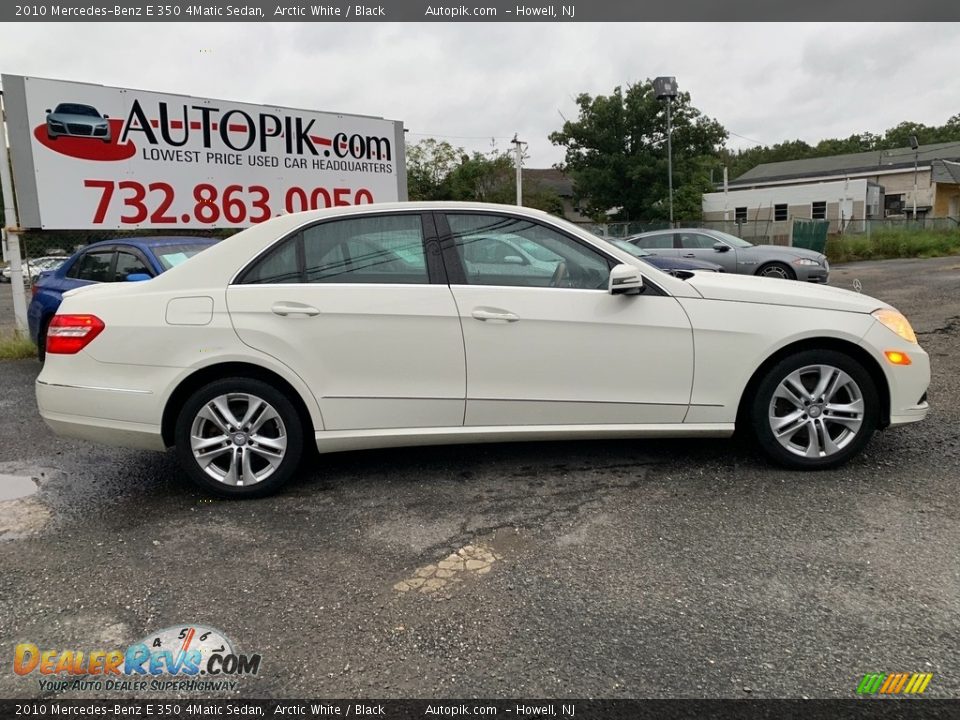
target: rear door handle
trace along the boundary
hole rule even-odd
[[[315,316],[320,314],[320,310],[314,307],[305,304],[293,302],[285,302],[281,301],[276,303],[271,307],[271,311],[275,314],[281,316],[298,315]]]
[[[694,258],[697,256],[693,253],[685,253],[687,254],[683,254],[682,257],[687,258]]]
[[[520,318],[515,314],[507,311],[499,310],[483,309],[479,308],[472,311],[472,317],[482,321],[517,322]]]

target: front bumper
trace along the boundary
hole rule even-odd
[[[877,321],[862,339],[861,344],[878,362],[886,378],[890,396],[889,425],[896,426],[920,421],[925,418],[929,410],[929,405],[926,397],[931,375],[929,357],[925,351],[918,345],[907,342]],[[907,354],[911,361],[910,365],[894,365],[885,358],[884,352],[889,350],[898,351]]]

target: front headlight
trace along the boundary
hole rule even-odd
[[[806,258],[798,258],[793,260],[793,264],[807,266],[818,266],[819,264],[818,262],[812,259]]]
[[[875,311],[872,314],[877,320],[889,329],[905,340],[914,344],[918,344],[915,332],[906,317],[900,312],[890,308],[883,308]]]

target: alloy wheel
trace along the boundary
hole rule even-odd
[[[191,426],[190,443],[194,459],[205,474],[222,484],[232,486],[248,486],[257,484],[273,475],[284,459],[287,449],[287,431],[279,414],[273,406],[261,398],[249,393],[230,393],[217,396],[202,406],[195,416]]]
[[[825,458],[837,454],[853,441],[864,422],[865,406],[862,390],[854,379],[844,371],[832,365],[819,364],[802,367],[790,373],[779,383],[770,401],[768,413],[770,428],[779,444],[793,455],[808,458]]]

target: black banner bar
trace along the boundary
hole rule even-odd
[[[960,20],[960,3],[950,0],[846,0],[838,4],[832,0],[683,0],[640,2],[629,0],[568,0],[564,2],[549,0],[468,0],[464,3],[432,2],[425,0],[385,0],[359,3],[340,0],[162,0],[65,0],[42,1],[31,3],[3,2],[0,6],[0,21],[7,22],[302,22],[534,22],[721,21],[730,22],[779,21],[850,22],[877,21],[943,21]]]
[[[888,699],[865,698],[844,700],[479,700],[138,700],[0,700],[0,716],[5,720],[20,718],[43,720],[63,718],[100,718],[106,720],[143,717],[158,720],[183,720],[193,718],[285,718],[296,720],[339,718],[407,720],[415,718],[436,720],[446,718],[504,718],[524,720],[683,720],[755,719],[798,720],[849,718],[868,720],[881,719],[952,719],[960,717],[960,700]]]

